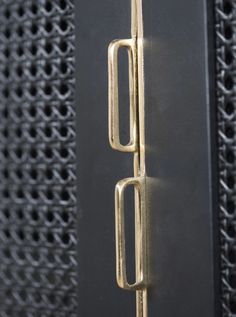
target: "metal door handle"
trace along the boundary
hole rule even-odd
[[[135,50],[134,39],[123,39],[121,40],[115,40],[109,45],[108,54],[109,96],[109,139],[111,147],[116,150],[124,152],[135,152],[137,149],[137,123],[136,94],[136,81]],[[130,109],[130,139],[127,145],[122,145],[120,141],[119,108],[118,68],[118,54],[120,48],[126,48],[128,52],[129,62],[129,87]]]
[[[146,287],[146,225],[145,197],[144,182],[144,178],[139,177],[135,178],[130,178],[124,179],[118,182],[116,186],[115,193],[115,211],[116,233],[116,268],[117,282],[120,287],[127,290],[140,290]],[[131,284],[130,285],[127,279],[126,264],[126,248],[125,229],[125,225],[124,194],[127,187],[133,185],[135,189],[135,254],[136,262],[136,279],[135,283]]]

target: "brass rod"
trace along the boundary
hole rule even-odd
[[[144,188],[143,195],[145,195],[145,178],[146,174],[145,161],[145,121],[144,113],[145,115],[144,102],[144,67],[143,44],[143,27],[142,4],[142,0],[131,0],[131,12],[132,19],[131,26],[131,37],[135,40],[136,54],[136,58],[135,58],[137,65],[136,69],[137,83],[138,87],[137,88],[138,95],[137,100],[138,104],[137,111],[138,111],[137,116],[138,120],[137,121],[138,126],[137,130],[138,136],[138,152],[134,154],[134,176],[144,178]],[[140,290],[136,291],[136,317],[148,317],[147,289],[147,284],[145,289]],[[147,223],[143,227],[143,231],[142,233],[144,236],[143,240],[145,244],[143,250],[139,250],[140,245],[139,243],[138,251],[136,255],[136,279],[139,275],[139,271],[138,262],[140,258],[139,251],[147,262],[146,243],[147,245],[146,237],[146,233]],[[135,192],[135,209],[138,210],[138,194],[136,189]],[[145,197],[142,198],[144,202],[145,214],[143,221],[147,221],[146,209],[145,202]],[[138,235],[139,231],[135,229],[136,235],[136,242],[139,238]],[[147,275],[147,263],[145,263],[145,272]],[[137,219],[135,222],[137,226]]]

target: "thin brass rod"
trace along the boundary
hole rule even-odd
[[[140,177],[145,179],[146,174],[145,161],[145,123],[144,94],[144,67],[143,44],[143,27],[142,4],[142,0],[132,0],[131,7],[132,5],[131,12],[132,19],[131,26],[131,34],[133,39],[135,39],[136,53],[136,61],[137,65],[136,68],[137,72],[136,75],[138,88],[137,86],[138,95],[137,99],[138,105],[137,109],[138,135],[139,144],[138,145],[138,152],[134,154],[134,177]],[[145,289],[136,291],[136,317],[148,317],[147,288],[147,284]],[[146,232],[147,224],[145,223],[142,234],[145,246],[142,251],[142,255],[145,260],[145,272],[147,275],[147,265],[146,236]],[[136,254],[136,277],[138,277],[140,272],[139,271],[138,262],[140,258],[139,250]],[[144,221],[147,221],[147,218],[145,202],[145,184],[142,198],[144,202]],[[135,207],[137,211],[139,207],[138,204],[138,194],[135,189]],[[140,230],[136,230],[136,241],[139,239],[138,234]],[[135,222],[137,226],[137,218]]]

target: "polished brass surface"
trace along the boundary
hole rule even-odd
[[[109,54],[108,58],[109,80],[109,139],[111,147],[116,150],[126,152],[135,152],[137,149],[137,111],[136,106],[137,104],[136,99],[137,95],[136,88],[136,78],[135,74],[136,70],[135,63],[135,44],[134,40],[130,39],[126,40],[116,40],[111,43],[108,50]],[[130,140],[127,145],[123,145],[120,143],[119,124],[119,100],[118,77],[118,55],[119,49],[125,47],[128,51],[129,61],[129,84],[130,106]]]
[[[131,0],[131,4],[132,10],[131,14],[132,18],[131,25],[131,39],[116,40],[111,43],[108,50],[109,88],[109,140],[112,148],[123,152],[132,152],[134,155],[134,177],[121,180],[116,186],[115,193],[115,211],[116,233],[116,268],[117,282],[120,287],[126,290],[136,291],[136,317],[148,317],[147,290],[148,283],[147,260],[147,220],[146,201],[145,197],[146,187],[145,158],[145,129],[144,92],[144,78],[143,73],[144,69],[143,56],[143,29],[142,6],[142,0]],[[119,123],[119,100],[118,77],[118,57],[119,49],[123,47],[127,48],[129,59],[129,85],[130,107],[130,140],[127,145],[120,144]],[[130,284],[127,279],[125,225],[124,195],[125,191],[128,186],[134,186],[135,210],[135,271],[136,279],[134,283]]]
[[[144,196],[144,185],[145,187],[144,179],[140,178],[136,178],[132,177],[132,178],[123,179],[116,185],[115,196],[116,225],[116,246],[117,268],[117,279],[118,285],[122,288],[129,290],[136,290],[143,289],[146,284],[146,279],[145,264],[146,258],[144,255],[144,251],[146,247],[145,226],[145,202],[143,198]],[[127,280],[126,267],[126,257],[125,240],[124,201],[124,194],[126,187],[133,185],[137,196],[135,202],[137,206],[135,209],[135,233],[136,237],[135,241],[136,259],[136,282],[133,284],[129,284]]]

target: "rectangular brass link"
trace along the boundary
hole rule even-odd
[[[123,179],[116,185],[115,196],[116,227],[116,245],[117,275],[117,282],[120,287],[127,290],[137,290],[145,288],[147,282],[146,279],[146,256],[144,256],[146,253],[146,239],[145,235],[146,227],[146,220],[144,200],[144,181],[141,177],[137,178],[132,177],[132,178]],[[135,243],[136,265],[136,280],[134,284],[129,284],[127,280],[126,265],[125,231],[124,210],[124,194],[127,187],[132,185],[135,187],[135,202],[137,206],[135,209]]]
[[[109,92],[109,139],[111,147],[116,150],[124,152],[135,152],[137,149],[137,100],[136,101],[137,95],[136,89],[137,85],[137,80],[135,75],[136,71],[135,60],[135,41],[132,39],[122,39],[120,40],[114,40],[109,46],[108,52],[108,56]],[[119,99],[118,76],[118,54],[120,48],[127,48],[128,52],[129,62],[129,85],[130,107],[130,140],[127,145],[123,145],[120,143],[119,120]]]
[[[145,147],[144,124],[144,97],[143,56],[143,32],[142,9],[142,0],[131,0],[132,13],[131,30],[132,39],[116,40],[109,45],[108,54],[109,90],[109,139],[111,147],[116,150],[133,153],[134,169],[134,176],[120,181],[116,184],[115,195],[116,252],[116,272],[118,286],[126,290],[136,291],[136,317],[148,317],[147,288],[148,283],[147,260],[147,243],[146,238],[147,232],[147,217],[145,193]],[[118,57],[119,49],[123,47],[127,48],[129,57],[129,79],[130,111],[130,142],[126,145],[120,144],[119,119],[119,100],[118,77]],[[136,278],[134,283],[130,284],[127,279],[125,225],[124,194],[127,187],[133,185],[134,187],[135,211],[135,274]]]

